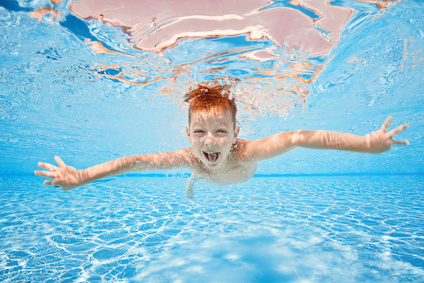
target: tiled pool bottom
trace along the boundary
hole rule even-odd
[[[423,195],[424,175],[410,176],[292,177],[280,178],[255,178],[244,184],[228,187],[217,187],[201,182],[193,202],[185,197],[185,178],[122,177],[96,183],[68,192],[42,186],[41,178],[12,176],[0,178],[0,281],[21,282],[95,282],[100,281],[123,282],[403,282],[421,282],[424,277],[424,199]]]

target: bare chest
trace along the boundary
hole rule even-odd
[[[255,174],[257,167],[257,162],[251,162],[253,163],[239,164],[234,165],[218,170],[207,170],[199,168],[201,170],[196,170],[198,175],[202,178],[210,182],[215,183],[221,185],[227,185],[245,182],[251,178]]]

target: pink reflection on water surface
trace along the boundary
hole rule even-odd
[[[176,45],[181,40],[192,38],[207,38],[240,35],[247,35],[251,39],[270,39],[289,50],[301,50],[312,55],[325,54],[329,52],[333,45],[338,43],[341,30],[354,11],[349,8],[334,6],[320,0],[310,1],[291,1],[292,5],[307,9],[319,15],[318,19],[312,19],[297,9],[284,7],[268,7],[272,2],[261,0],[228,1],[218,0],[213,1],[207,0],[184,0],[180,1],[162,0],[125,1],[103,0],[82,0],[71,3],[70,10],[78,16],[85,19],[95,19],[119,27],[129,35],[134,47],[142,50],[160,52]],[[265,58],[269,55],[263,53],[261,59]]]

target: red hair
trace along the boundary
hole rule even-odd
[[[230,91],[229,92],[230,85],[215,85],[199,84],[197,88],[187,93],[184,101],[189,103],[188,120],[190,125],[191,117],[192,112],[203,112],[215,113],[217,114],[223,111],[227,111],[231,113],[234,126],[236,125],[236,121],[237,107],[234,99],[229,97]]]

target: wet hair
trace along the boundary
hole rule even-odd
[[[192,112],[205,112],[217,114],[221,113],[224,111],[228,111],[231,113],[233,122],[235,128],[236,122],[237,107],[234,98],[230,98],[230,90],[229,92],[230,85],[219,85],[199,84],[197,88],[190,91],[186,94],[184,102],[189,102],[188,121],[190,125],[191,118]]]

